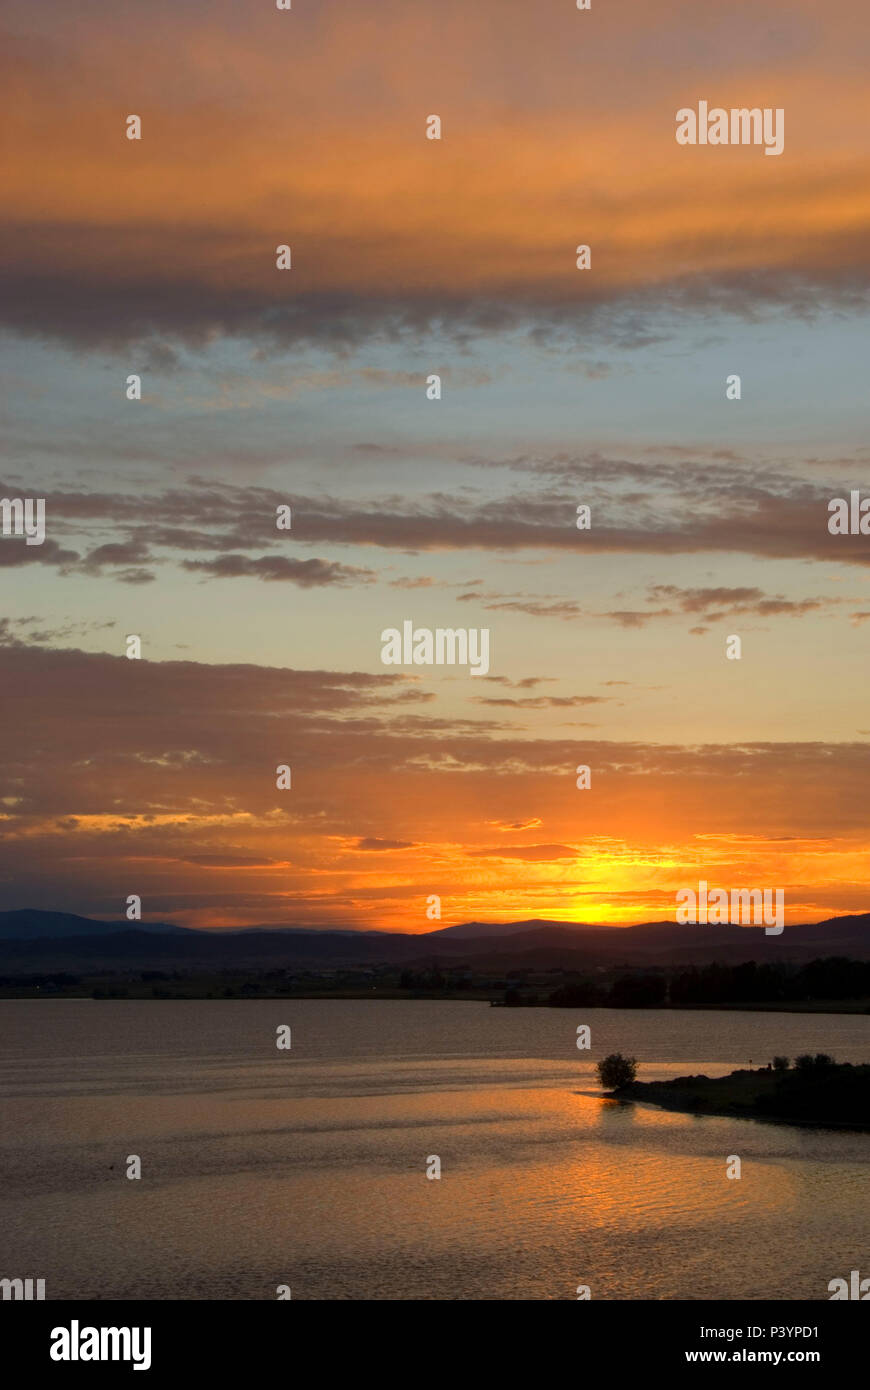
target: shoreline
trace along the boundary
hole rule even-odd
[[[12,999],[82,999],[123,1001],[200,1000],[222,1001],[333,1000],[390,1000],[459,1002],[488,1004],[492,1007],[529,1009],[550,1008],[569,1009],[580,1014],[592,1009],[642,1013],[747,1012],[861,1016],[870,1014],[870,1000],[740,1001],[705,1004],[689,1003],[677,1005],[663,1004],[652,1007],[601,1004],[579,1005],[553,1005],[545,1001],[506,1004],[502,991],[408,991],[378,987],[325,990],[309,989],[282,990],[246,989],[243,981],[229,987],[226,983],[211,981],[212,989],[194,983],[186,989],[180,980],[157,988],[135,984],[131,986],[112,984],[105,980],[78,988],[48,990],[28,985],[17,988],[8,983],[0,988],[0,1002]]]
[[[870,1133],[870,1065],[832,1064],[778,1072],[766,1069],[738,1070],[723,1077],[687,1076],[656,1082],[633,1082],[604,1094],[606,1099],[619,1102],[635,1101],[686,1114],[773,1121],[803,1126],[808,1125]]]

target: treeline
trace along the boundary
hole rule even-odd
[[[589,978],[562,986],[549,996],[548,1005],[556,1007],[608,1007],[631,1008],[681,1007],[734,1003],[774,1003],[858,999],[870,998],[870,962],[838,957],[814,959],[804,965],[746,962],[732,966],[717,963],[671,971],[625,973],[608,983]]]
[[[798,966],[776,963],[745,962],[734,967],[716,964],[685,970],[673,976],[670,982],[670,1000],[673,1005],[700,1003],[834,1000],[870,998],[870,962],[838,957],[826,957]]]
[[[639,974],[626,974],[607,984],[590,979],[562,986],[550,995],[547,1003],[554,1007],[612,1007],[619,1008],[664,1007],[668,1001],[668,981],[665,975]]]

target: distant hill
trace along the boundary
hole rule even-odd
[[[546,927],[572,929],[572,925],[543,919],[532,919],[507,924],[472,922],[454,925],[436,930],[425,934],[426,939],[443,938],[454,940],[479,940],[510,936]],[[605,929],[592,927],[591,930]]]
[[[190,934],[190,929],[167,923],[132,922],[126,919],[118,921],[102,921],[73,914],[31,909],[0,912],[0,939],[11,940],[36,940],[42,938],[61,938],[91,936],[103,936],[136,930],[148,933],[167,934]]]
[[[870,913],[829,919],[815,924],[787,925],[780,936],[767,936],[762,929],[734,925],[714,926],[659,921],[618,928],[557,923],[504,923],[499,933],[445,938],[443,933],[430,934],[419,940],[428,944],[441,937],[442,951],[461,951],[470,969],[582,969],[623,964],[627,966],[704,964],[716,960],[731,964],[745,959],[802,961],[821,955],[843,955],[858,959],[870,959]]]

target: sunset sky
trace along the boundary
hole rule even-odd
[[[270,923],[425,931],[427,896],[442,897],[441,923],[535,917],[617,924],[672,916],[679,886],[783,887],[788,922],[870,909],[870,537],[828,535],[828,501],[867,484],[870,296],[870,25],[859,0],[710,3],[519,0],[298,0],[284,13],[269,0],[92,0],[85,4],[4,0],[1,13],[3,227],[0,236],[1,496],[46,497],[46,543],[1,537],[2,605],[0,908],[43,907],[117,918],[134,892],[146,918],[206,927]],[[490,628],[490,672],[382,666],[380,633],[408,618],[417,626]],[[677,145],[675,112],[698,104],[784,109],[785,151]],[[142,375],[143,400],[125,399],[127,374]],[[143,660],[125,658],[126,634],[142,636]],[[280,503],[293,506],[292,532],[275,530]],[[275,767],[292,765],[292,791],[276,790]],[[742,636],[742,661],[725,660],[727,635]],[[293,270],[276,270],[276,246],[292,246]],[[426,400],[428,374],[443,377],[443,400]],[[592,270],[576,270],[577,244],[591,245]],[[592,789],[576,790],[576,765],[592,767]],[[591,506],[592,530],[576,530],[577,504]],[[742,400],[725,400],[730,373],[742,376]],[[142,117],[142,141],[124,137],[130,113]],[[424,138],[431,113],[444,123],[440,142]]]

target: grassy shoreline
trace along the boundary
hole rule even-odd
[[[281,988],[252,987],[248,977],[213,976],[164,981],[159,985],[136,981],[120,982],[116,979],[102,976],[83,979],[74,985],[49,989],[27,983],[16,984],[8,980],[0,986],[0,999],[75,999],[154,1000],[257,999],[261,1000],[320,999],[435,1000],[488,1003],[494,1006],[532,1008],[565,1007],[581,1013],[590,1008],[628,1008],[601,1003],[582,1005],[554,1005],[543,999],[523,1001],[518,1006],[506,1003],[503,989],[471,988],[460,990],[409,990],[387,985],[377,985],[322,988],[301,986]],[[870,1013],[870,999],[744,1001],[705,1003],[658,1004],[652,1011],[680,1012],[725,1011],[864,1015]],[[636,1006],[640,1012],[648,1011],[645,1006]]]
[[[638,1101],[689,1114],[772,1120],[794,1124],[807,1124],[870,1131],[870,1065],[831,1064],[778,1072],[763,1069],[735,1071],[724,1077],[712,1078],[702,1075],[681,1077],[663,1082],[632,1082],[608,1093],[608,1098],[618,1101]]]
[[[491,1005],[501,1008],[569,1008],[582,1013],[586,1009],[629,1008],[625,1005],[594,1004],[552,1005],[544,998],[512,1005],[504,1001],[504,991],[468,988],[464,990],[409,990],[388,986],[376,986],[338,988],[296,987],[281,988],[253,987],[245,977],[229,981],[226,976],[164,981],[158,986],[138,981],[120,981],[102,976],[79,981],[67,987],[47,988],[9,981],[0,985],[0,999],[429,999]],[[749,1001],[719,1002],[712,1004],[662,1004],[652,1006],[653,1012],[796,1013],[870,1013],[870,999],[753,999]],[[639,1013],[648,1011],[648,1006],[637,1005]]]

